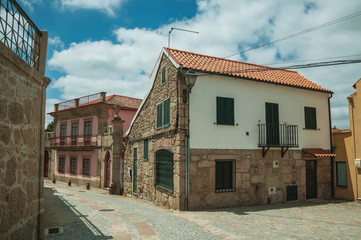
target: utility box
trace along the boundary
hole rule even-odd
[[[357,168],[361,168],[361,159],[355,159],[355,167]]]

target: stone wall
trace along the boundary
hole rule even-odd
[[[184,195],[185,177],[185,144],[184,144],[186,128],[188,126],[187,119],[188,105],[182,103],[183,89],[186,89],[185,83],[177,69],[172,64],[167,61],[167,58],[163,55],[155,78],[153,87],[140,112],[134,122],[131,130],[127,137],[125,155],[125,168],[124,181],[125,187],[124,192],[127,194],[133,194],[133,176],[130,176],[128,169],[133,170],[133,160],[134,148],[137,148],[137,184],[136,197],[143,198],[152,201],[159,205],[169,208],[181,209],[185,209]],[[155,186],[155,154],[158,149],[166,149],[174,153],[173,182],[174,187],[172,192],[165,191]],[[157,104],[167,99],[170,98],[170,123],[168,127],[157,129]],[[170,73],[169,81],[162,85],[162,70],[164,67],[168,68],[169,63]],[[146,138],[149,142],[148,161],[144,161],[143,144]]]
[[[189,209],[197,209],[242,206],[281,203],[286,201],[286,186],[291,185],[298,185],[298,199],[302,201],[306,200],[306,162],[301,150],[288,150],[283,158],[281,156],[281,149],[269,150],[264,159],[262,156],[262,150],[199,149],[191,149],[190,174],[190,188]],[[215,164],[216,160],[234,160],[234,191],[230,192],[222,192],[216,193],[216,171]],[[330,198],[330,161],[327,157],[326,159],[317,159],[317,185],[319,198]],[[276,191],[269,194],[269,187],[275,187]],[[273,167],[274,161],[278,161],[278,167]]]
[[[43,205],[43,181],[42,177],[43,171],[43,157],[44,149],[43,140],[46,87],[51,81],[36,70],[32,68],[7,47],[0,42],[0,129],[0,239],[43,239],[42,219]],[[42,56],[46,57],[46,41],[41,41],[44,47]],[[43,35],[47,40],[47,33],[43,31]],[[45,62],[41,68],[45,70]]]

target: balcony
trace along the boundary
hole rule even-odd
[[[82,148],[93,147],[97,146],[97,135],[81,135],[77,136],[68,136],[54,137],[50,138],[50,146],[52,147],[56,147],[63,148],[61,147],[68,148]]]
[[[290,147],[298,147],[298,125],[280,124],[258,124],[259,138],[259,142],[258,146],[263,148],[263,156],[264,158],[270,147],[278,147],[282,148],[282,158]]]

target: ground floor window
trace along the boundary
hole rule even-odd
[[[216,160],[216,170],[215,168],[216,176],[216,192],[225,192],[234,191],[235,187],[234,179],[235,175],[234,171],[235,167],[234,164],[234,160]]]
[[[76,174],[77,172],[77,159],[75,158],[70,158],[70,173],[72,174]]]
[[[90,159],[84,158],[83,161],[83,175],[90,176]]]
[[[346,162],[336,162],[336,169],[337,175],[336,173],[337,185],[339,187],[347,187],[347,181],[346,166]]]
[[[173,191],[173,153],[167,150],[163,149],[162,150],[158,150],[156,153],[156,186],[159,187],[164,188],[168,190]]]
[[[65,157],[59,157],[59,161],[58,170],[59,173],[64,173],[65,169]]]

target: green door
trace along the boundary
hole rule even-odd
[[[136,194],[137,192],[137,148],[134,148],[133,161],[133,193]]]
[[[279,145],[279,117],[278,104],[272,103],[266,103],[266,123],[267,145]]]

